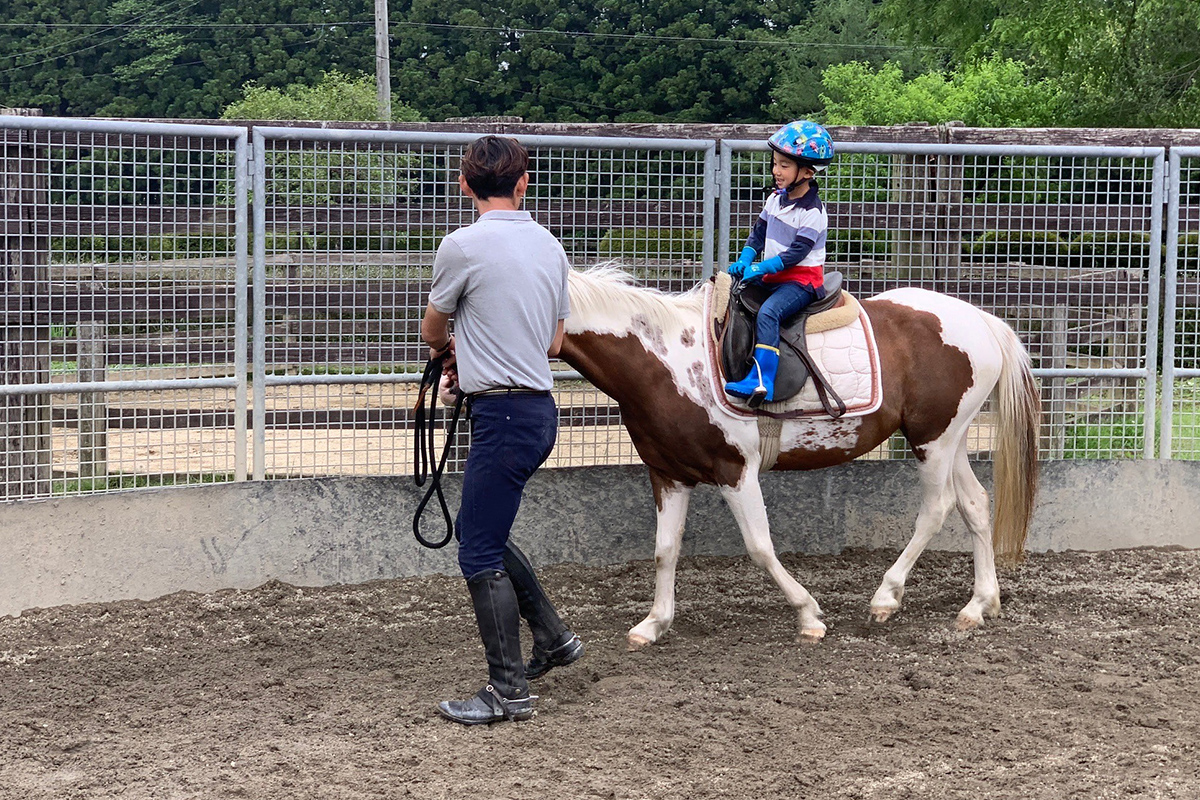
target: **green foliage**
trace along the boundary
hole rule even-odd
[[[667,0],[649,5],[642,0],[519,0],[501,5],[482,0],[465,0],[451,7],[435,0],[391,4],[393,95],[426,117],[516,114],[532,121],[763,121],[782,51],[777,39],[804,19],[811,2],[779,4],[765,0]],[[357,0],[298,3],[293,0],[240,0],[236,3],[183,0],[9,0],[4,20],[19,27],[0,28],[0,89],[6,105],[38,107],[53,115],[211,118],[245,97],[242,88],[249,83],[261,90],[316,85],[324,72],[373,73],[374,39],[372,6]],[[83,25],[129,23],[132,27],[109,29],[48,27],[65,23]],[[216,27],[170,28],[170,23]]]
[[[1200,88],[1197,84],[1196,54],[1200,51],[1200,3],[1188,0],[904,0],[883,0],[880,19],[886,31],[916,45],[941,48],[956,69],[985,57],[1012,58],[1028,65],[1032,77],[1051,80],[1068,101],[1058,106],[1053,124],[1113,127],[1152,126],[1192,127],[1200,124]]]
[[[701,3],[696,0],[665,0],[653,4],[638,0],[581,0],[563,3],[540,0],[518,0],[500,5],[484,0],[464,0],[450,8],[436,0],[414,0],[400,18],[411,26],[393,44],[393,74],[399,94],[432,118],[478,115],[517,114],[530,121],[762,121],[780,56],[780,46],[763,45],[803,19],[809,3],[779,4],[748,0]]]
[[[699,230],[672,230],[639,228],[612,229],[601,237],[597,247],[599,259],[625,259],[638,258],[682,260],[699,260],[702,255],[703,232]]]
[[[1106,417],[1103,421],[1083,421],[1066,425],[1064,453],[1065,457],[1074,459],[1121,458],[1141,458],[1145,440],[1142,413],[1115,413],[1111,419]]]
[[[899,65],[891,61],[876,70],[861,61],[830,66],[823,72],[825,119],[831,124],[854,125],[884,125],[921,121],[937,124],[955,120],[978,127],[1041,126],[1051,124],[1065,99],[1050,80],[1033,81],[1028,79],[1026,66],[1008,59],[992,58],[968,63],[951,73],[927,72],[906,81]]]
[[[917,71],[920,65],[912,50],[900,46],[880,28],[875,15],[881,0],[830,0],[815,5],[807,19],[787,32],[782,70],[772,89],[773,104],[770,109],[774,119],[823,118],[825,112],[821,97],[827,91],[822,74],[829,66],[850,62],[860,62],[877,69],[889,61],[899,64],[906,74]]]
[[[228,105],[221,114],[223,119],[264,120],[299,120],[366,121],[378,120],[378,105],[375,79],[370,76],[352,76],[333,70],[324,74],[314,86],[298,83],[279,88],[248,83],[243,90],[243,98]],[[402,103],[392,103],[392,121],[418,121],[422,118],[416,111]]]
[[[5,105],[42,108],[47,115],[215,118],[225,106],[238,99],[248,80],[264,86],[284,86],[296,82],[315,83],[325,71],[338,70],[348,73],[371,67],[373,53],[372,8],[350,0],[324,0],[319,4],[296,3],[292,0],[240,0],[234,4],[209,0],[125,0],[112,4],[88,0],[7,0],[4,17],[11,27],[0,28],[0,88]],[[367,20],[362,26],[328,26],[330,20]],[[108,25],[128,22],[129,28],[77,28],[68,25]],[[175,28],[169,25],[217,25],[209,28]],[[259,27],[242,27],[247,22],[272,23]]]
[[[1068,267],[1087,270],[1144,269],[1148,263],[1150,238],[1147,233],[1088,232],[1066,239],[1054,231],[986,231],[972,242],[964,244],[964,257],[968,260],[994,263],[998,261],[1017,262],[1048,267]]]

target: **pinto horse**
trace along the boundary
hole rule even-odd
[[[955,298],[920,289],[901,288],[860,301],[875,331],[882,377],[882,405],[872,413],[853,418],[808,417],[784,420],[775,470],[810,470],[847,462],[876,448],[899,429],[916,454],[923,495],[913,538],[883,578],[870,603],[870,619],[883,623],[899,608],[909,571],[955,505],[973,537],[974,579],[972,597],[956,617],[959,630],[975,628],[1001,609],[994,558],[1017,560],[1022,554],[1036,491],[1040,401],[1027,354],[1014,332],[1002,320]],[[657,509],[655,597],[648,616],[626,634],[629,647],[638,648],[659,640],[674,618],[674,581],[690,494],[697,484],[716,484],[736,518],[751,560],[769,573],[798,614],[799,640],[820,641],[826,629],[818,602],[782,566],[775,553],[758,477],[763,460],[757,421],[722,412],[714,396],[711,361],[706,355],[705,302],[714,285],[710,280],[680,296],[638,287],[618,268],[604,267],[569,274],[571,309],[560,356],[617,403],[636,450],[648,469]],[[995,526],[989,516],[989,497],[968,462],[968,428],[993,392],[997,397],[998,430],[995,457]]]

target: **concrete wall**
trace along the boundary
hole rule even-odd
[[[333,478],[314,480],[229,484],[11,503],[0,506],[0,614],[15,614],[27,608],[131,598],[148,599],[181,590],[207,591],[254,587],[272,578],[298,585],[323,585],[457,570],[453,546],[433,552],[415,543],[410,525],[419,493],[408,478]],[[1200,548],[1200,462],[1082,462],[1046,463],[1029,546],[1032,551],[1174,545]],[[899,548],[910,538],[920,496],[913,464],[861,462],[813,473],[771,473],[762,479],[774,538],[780,552],[836,553],[846,547]],[[531,483],[513,535],[536,563],[608,563],[653,557],[654,508],[648,480],[641,466],[541,470]],[[702,486],[693,496],[683,551],[687,554],[734,555],[743,553],[739,531],[716,490]],[[931,546],[935,549],[967,549],[969,545],[962,522],[954,514]],[[445,529],[435,506],[426,517],[425,536],[439,539]],[[985,484],[991,483],[987,464],[976,465]],[[458,487],[449,486],[452,504]]]

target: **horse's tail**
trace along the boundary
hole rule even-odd
[[[1040,393],[1032,374],[1030,358],[1016,334],[1006,323],[991,314],[982,313],[1001,347],[1002,357],[1001,375],[995,390],[998,408],[998,431],[994,465],[994,500],[993,547],[999,562],[1016,563],[1022,559],[1037,488],[1039,464],[1038,459],[1041,406]]]

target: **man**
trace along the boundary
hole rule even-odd
[[[490,673],[488,684],[469,700],[440,702],[441,715],[464,725],[530,718],[534,710],[528,682],[555,667],[570,664],[583,654],[583,643],[560,619],[523,554],[508,540],[526,482],[551,453],[557,434],[557,410],[552,397],[549,359],[560,351],[569,304],[567,292],[568,261],[559,241],[520,207],[529,183],[527,151],[514,140],[487,135],[471,144],[463,155],[459,185],[480,213],[476,223],[448,234],[439,247],[434,264],[432,289],[420,332],[435,356],[447,353],[446,369],[469,398],[472,440],[463,480],[462,503],[456,524],[460,568],[467,581]],[[535,641],[530,663],[522,664],[519,636],[521,616],[528,622]],[[454,315],[456,335],[450,336],[449,319]]]

